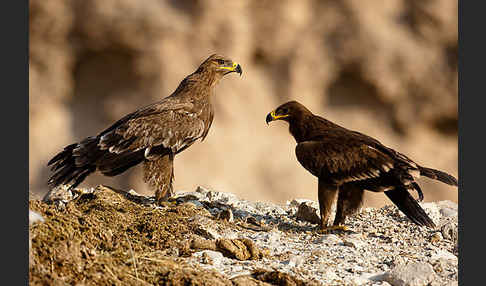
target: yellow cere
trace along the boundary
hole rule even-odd
[[[275,110],[271,112],[271,115],[274,120],[276,119],[288,117],[290,115],[277,115],[275,114]]]
[[[231,71],[235,70],[238,64],[239,63],[234,62],[233,63],[232,67],[218,67],[221,69],[231,70]]]

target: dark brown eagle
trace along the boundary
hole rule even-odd
[[[80,142],[68,145],[48,162],[53,173],[48,182],[51,187],[65,184],[72,188],[76,187],[91,173],[98,171],[107,176],[115,176],[140,163],[144,162],[144,179],[155,191],[155,197],[159,203],[174,194],[172,186],[174,178],[173,161],[175,155],[189,147],[198,139],[203,140],[207,135],[214,117],[214,113],[210,98],[214,93],[216,84],[221,80],[223,76],[233,72],[242,73],[241,66],[228,58],[220,55],[212,55],[198,67],[196,71],[185,78],[171,95],[125,116],[103,131],[96,136],[86,138]]]
[[[415,179],[422,175],[445,183],[450,185],[457,186],[457,179],[444,172],[420,166],[405,155],[383,145],[377,140],[361,133],[344,128],[314,114],[301,104],[295,101],[291,101],[282,105],[266,116],[266,123],[276,120],[283,120],[289,123],[289,130],[297,143],[295,151],[298,160],[304,168],[318,178],[318,196],[320,208],[321,222],[320,226],[322,231],[333,229],[345,229],[343,225],[347,216],[355,213],[362,204],[364,190],[383,193],[411,220],[418,225],[422,226],[435,227],[433,222],[417,202],[410,194],[408,190],[416,190],[419,195],[419,200],[423,200],[423,194]],[[338,194],[336,214],[333,227],[328,227],[328,221],[332,204]]]

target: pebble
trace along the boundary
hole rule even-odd
[[[289,260],[285,261],[284,260],[284,264],[288,264],[291,267],[297,267],[301,265],[304,261],[304,260],[303,256],[297,255],[291,255]]]
[[[234,217],[233,213],[230,208],[229,208],[222,210],[219,215],[220,218],[229,222],[233,222],[234,221]]]
[[[446,250],[438,249],[437,249],[434,254],[431,255],[431,259],[434,260],[444,259],[449,260],[457,261],[458,259],[458,257],[452,253]]]
[[[43,217],[38,213],[34,211],[30,210],[29,211],[29,225],[33,225],[31,224],[38,222],[43,222],[45,221]]]
[[[324,243],[324,242],[333,244],[337,244],[342,243],[342,239],[336,235],[332,234],[326,234],[328,235],[323,235],[321,238],[316,240],[315,243]]]
[[[445,207],[443,208],[441,208],[440,211],[441,215],[445,217],[450,217],[457,216],[458,212],[457,210],[451,208]]]
[[[224,257],[222,253],[217,251],[207,250],[203,250],[205,251],[200,251],[193,254],[193,257],[200,258],[201,258],[202,263],[216,266],[220,265]]]
[[[297,219],[304,221],[311,222],[309,223],[319,224],[320,222],[320,218],[318,214],[318,209],[312,206],[312,204],[308,202],[302,202],[298,207],[298,209],[295,215]]]
[[[366,245],[366,243],[360,240],[356,239],[351,239],[347,238],[349,239],[345,239],[343,243],[346,246],[356,248],[356,249],[361,248],[365,245]]]
[[[431,237],[430,241],[432,242],[430,243],[434,243],[442,241],[443,238],[441,233],[439,232],[435,232]]]

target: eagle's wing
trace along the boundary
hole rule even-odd
[[[298,160],[303,166],[307,170],[317,177],[328,180],[330,183],[339,184],[356,181],[365,180],[378,177],[394,168],[394,159],[378,149],[357,140],[349,140],[345,142],[335,141],[337,140],[322,138],[315,141],[305,141],[296,145],[296,155]]]
[[[210,125],[210,121],[211,115],[205,113],[210,113],[211,110],[205,106],[196,106],[190,102],[177,102],[170,99],[154,104],[148,106],[124,117],[99,135],[99,147],[103,150],[118,154],[128,152],[134,152],[146,149],[147,155],[151,148],[160,146],[171,150],[176,153],[186,148],[196,140],[203,137]]]

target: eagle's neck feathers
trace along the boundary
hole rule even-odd
[[[289,120],[289,130],[292,135],[295,139],[297,143],[307,141],[315,137],[324,135],[332,129],[335,128],[340,128],[339,126],[319,116],[317,116],[311,113],[303,113]]]

